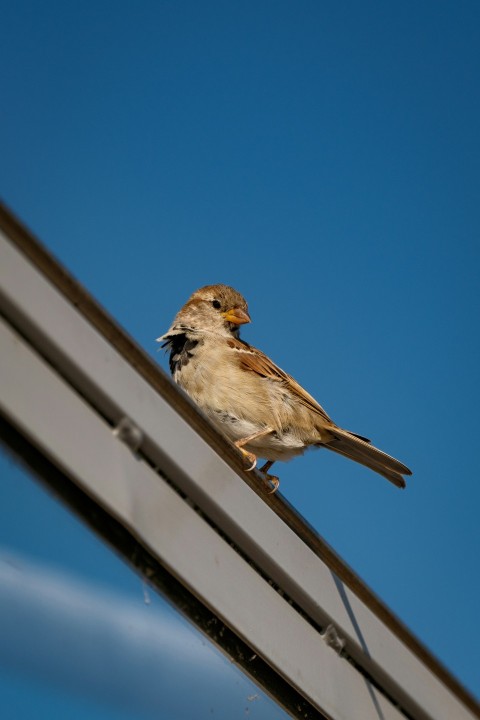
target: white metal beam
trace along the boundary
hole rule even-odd
[[[156,473],[133,453],[112,431],[111,427],[5,322],[0,322],[0,362],[1,412],[59,467],[90,495],[111,512],[147,546],[177,578],[218,615],[317,708],[335,720],[368,720],[377,717],[381,720],[401,720],[401,714],[344,659],[335,653],[305,619],[283,598]]]
[[[352,591],[335,578],[331,571],[272,511],[192,429],[175,411],[25,258],[2,234],[0,238],[0,304],[9,318],[68,380],[78,390],[107,418],[114,423],[124,416],[130,417],[143,434],[142,451],[175,481],[182,490],[275,582],[316,622],[323,626],[331,622],[346,641],[348,650],[390,695],[416,718],[437,718],[441,720],[473,717],[457,698],[379,619]]]

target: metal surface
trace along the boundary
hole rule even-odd
[[[324,629],[330,623],[345,642],[345,650],[355,663],[414,718],[457,718],[480,717],[475,701],[308,526],[280,496],[267,495],[258,477],[244,473],[237,453],[200,415],[187,399],[96,303],[5,211],[0,211],[0,224],[8,234],[0,238],[0,307],[7,318],[77,391],[114,427],[126,417],[137,428],[141,455],[162,470],[249,559],[291,599],[309,622]]]

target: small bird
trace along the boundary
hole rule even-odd
[[[169,362],[174,381],[180,385],[213,423],[241,452],[253,470],[259,456],[267,461],[259,470],[275,492],[279,484],[278,478],[268,472],[275,461],[285,461],[302,454],[310,447],[325,447],[370,468],[401,488],[405,487],[404,475],[412,475],[405,465],[372,445],[367,438],[343,429],[336,425],[321,406],[290,376],[273,363],[267,355],[239,338],[240,325],[251,322],[247,304],[243,296],[230,286],[218,284],[203,287],[195,292],[177,314],[169,330],[157,340],[170,352]]]

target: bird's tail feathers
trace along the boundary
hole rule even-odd
[[[381,475],[398,487],[405,488],[405,481],[403,475],[412,475],[411,471],[404,464],[372,445],[369,440],[360,436],[335,426],[327,429],[332,436],[332,439],[322,443],[326,448],[343,455],[373,470]]]

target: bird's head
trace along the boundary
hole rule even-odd
[[[159,339],[160,341],[174,334],[179,334],[190,330],[197,333],[210,333],[230,337],[238,337],[240,325],[250,322],[247,303],[241,294],[231,287],[223,284],[205,286],[194,292],[187,302],[177,314],[169,331]]]

